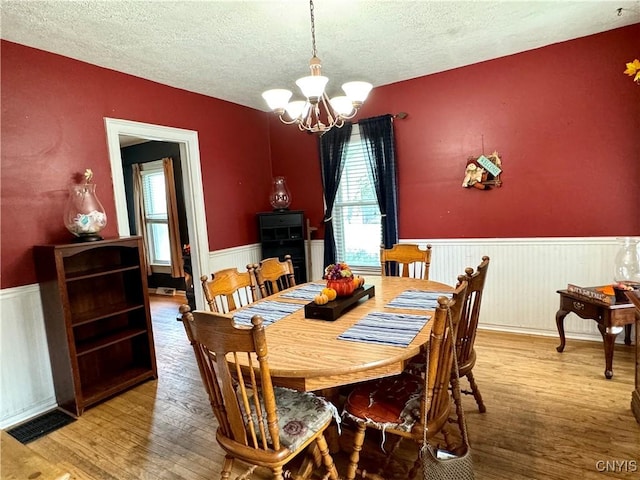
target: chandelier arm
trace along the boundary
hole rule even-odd
[[[327,119],[328,123],[327,128],[330,128],[335,125],[336,121],[339,116],[336,112],[334,112],[332,108],[327,95],[324,91],[321,100],[327,113]]]
[[[349,115],[346,115],[340,114],[340,118],[345,120],[349,120],[354,118],[357,115],[358,111],[358,110],[355,106],[353,111],[354,112]]]
[[[295,123],[299,123],[299,119],[297,118],[290,121],[287,120],[283,117],[284,113],[279,115],[278,115],[281,122],[287,125],[290,125]]]
[[[320,114],[319,105],[320,104],[316,103],[312,105],[312,113],[308,118],[308,124],[307,122],[308,127],[312,128],[316,128],[320,127]]]

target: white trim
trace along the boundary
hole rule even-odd
[[[129,228],[119,135],[133,136],[155,141],[162,141],[179,143],[182,170],[186,212],[190,243],[193,275],[197,280],[204,272],[208,272],[208,260],[209,245],[208,234],[204,203],[198,135],[195,131],[104,117],[112,175],[117,222],[119,235],[126,236],[130,234]],[[195,297],[198,305],[205,305],[201,283],[194,282]]]
[[[534,237],[530,238],[466,238],[444,239],[435,239],[431,240],[423,239],[400,239],[398,243],[412,243],[424,245],[428,244],[435,245],[462,246],[471,244],[476,245],[494,245],[498,244],[505,245],[529,245],[533,244],[538,245],[556,245],[560,244],[569,245],[584,245],[586,240],[590,245],[610,245],[616,242],[618,237]]]

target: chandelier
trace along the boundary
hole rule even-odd
[[[280,119],[284,124],[297,124],[300,130],[322,134],[335,126],[339,128],[343,126],[345,120],[353,119],[372,88],[370,83],[359,81],[348,82],[342,85],[345,95],[329,98],[325,90],[329,78],[321,75],[321,61],[317,56],[315,32],[313,0],[310,0],[310,8],[312,43],[312,57],[309,63],[311,75],[299,79],[295,82],[306,99],[289,102],[293,92],[285,89],[274,89],[265,91],[262,95],[269,107]]]

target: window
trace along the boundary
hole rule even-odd
[[[380,246],[382,242],[381,217],[376,196],[374,183],[366,153],[366,147],[361,139],[358,125],[353,125],[351,137],[346,147],[343,171],[332,213],[338,260],[346,262],[354,269],[364,271],[371,269],[380,269]]]
[[[152,162],[141,165],[142,187],[144,199],[144,213],[150,263],[153,265],[163,265],[167,266],[171,264],[170,253],[170,244],[169,240],[167,207],[165,189],[165,180],[162,162]]]

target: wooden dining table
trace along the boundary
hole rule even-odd
[[[368,314],[374,312],[398,313],[433,316],[434,310],[389,308],[387,304],[403,292],[409,290],[450,293],[454,290],[451,286],[434,281],[399,277],[367,277],[365,286],[374,285],[375,295],[369,298],[364,298],[334,321],[306,318],[304,307],[265,327],[267,337],[269,365],[273,383],[278,386],[287,387],[302,391],[318,391],[401,373],[409,359],[418,354],[429,338],[432,322],[428,321],[407,347],[392,346],[338,339],[340,335]],[[287,293],[301,285],[266,298],[259,302],[273,301],[306,304],[310,301],[285,298]]]

